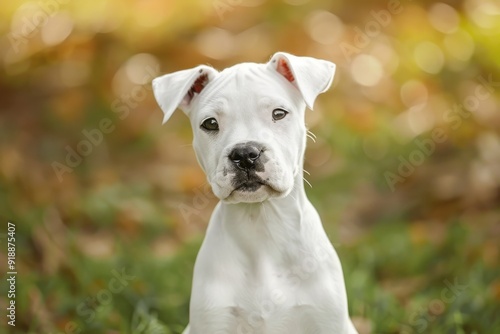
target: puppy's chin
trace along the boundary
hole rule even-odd
[[[223,201],[229,203],[255,203],[262,202],[272,197],[279,197],[281,194],[270,187],[266,185],[259,185],[255,190],[256,186],[246,187],[241,187],[232,191]]]
[[[279,198],[284,197],[289,194],[290,190],[282,191],[276,190],[269,185],[259,184],[260,185],[242,186],[238,187],[238,188],[220,192],[214,191],[217,197],[222,201],[226,203],[230,203],[234,204],[239,203],[256,203],[263,202],[271,198]]]

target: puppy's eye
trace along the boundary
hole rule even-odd
[[[215,118],[211,117],[206,119],[202,122],[201,127],[207,131],[217,131],[219,130],[219,126],[217,121]]]
[[[273,110],[272,115],[273,121],[281,120],[281,119],[285,118],[285,117],[288,113],[289,112],[285,110],[280,108],[278,108]]]

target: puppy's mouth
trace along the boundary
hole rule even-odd
[[[264,182],[260,181],[247,181],[236,187],[235,188],[233,191],[253,192],[260,188],[261,186],[266,185]]]
[[[233,189],[232,193],[236,191],[247,192],[254,192],[263,186],[267,186],[271,188],[269,184],[264,180],[253,173],[249,173],[243,177],[240,175],[233,180]]]

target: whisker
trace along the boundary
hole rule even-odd
[[[311,175],[307,170],[303,169],[303,173],[304,172],[309,175]]]
[[[265,204],[264,206],[263,202],[261,203],[262,213],[263,215],[265,220],[268,220],[269,216],[269,214],[268,216],[266,209],[267,211]]]
[[[316,141],[315,137],[311,136],[308,132],[307,137],[310,138],[315,144],[316,142]]]
[[[295,183],[292,187],[292,189],[289,195],[293,199],[296,201],[297,200],[293,195],[294,190],[295,192],[296,187]]]
[[[308,130],[307,131],[308,135],[309,134],[316,139],[317,137],[312,131]]]
[[[303,180],[312,188],[312,186],[310,182],[305,178],[303,176]]]

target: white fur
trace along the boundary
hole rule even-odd
[[[336,253],[325,233],[318,214],[307,198],[304,190],[302,168],[306,139],[304,116],[306,105],[311,108],[318,94],[328,89],[333,79],[335,65],[327,61],[281,53],[276,53],[267,64],[243,63],[219,72],[205,65],[157,78],[153,81],[154,92],[167,120],[178,106],[190,117],[194,135],[193,145],[199,162],[205,172],[215,194],[221,201],[215,208],[195,264],[190,309],[190,323],[184,334],[356,334],[348,315],[346,293],[341,265]],[[235,190],[232,180],[235,176],[228,155],[234,146],[248,141],[258,142],[265,148],[261,156],[264,168],[256,174],[268,183],[252,192]],[[218,133],[208,133],[199,127],[207,117],[215,117],[219,125]],[[274,108],[285,108],[289,113],[283,120],[273,121],[271,115]],[[206,75],[202,90],[195,94],[187,94],[201,75]],[[284,72],[279,64],[290,70]]]

